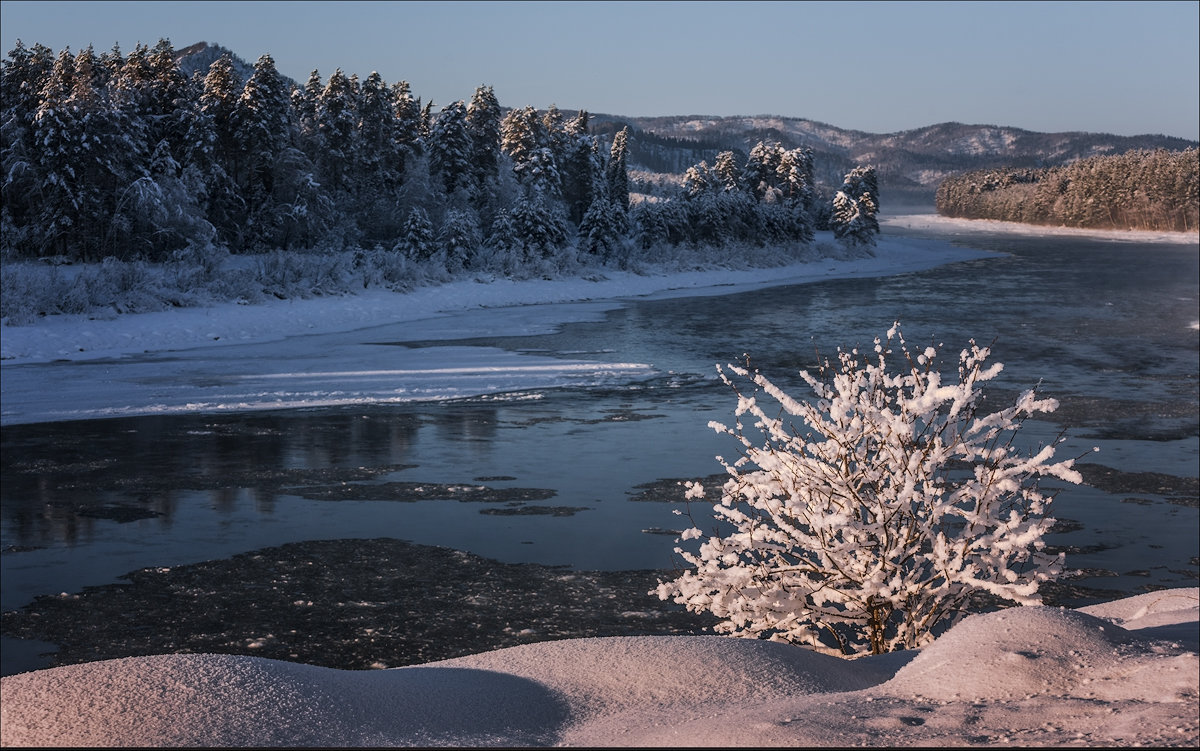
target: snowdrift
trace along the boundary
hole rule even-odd
[[[729,746],[866,745],[1196,745],[1200,737],[1197,708],[1200,692],[1200,588],[1156,592],[1075,611],[1031,606],[969,617],[922,651],[844,660],[783,644],[713,636],[592,638],[532,644],[419,666],[358,672],[228,655],[168,655],[111,660],[38,671],[3,678],[0,737],[4,745],[276,746],[433,745],[706,745]]]

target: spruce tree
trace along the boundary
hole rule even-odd
[[[457,273],[474,265],[480,242],[480,234],[476,215],[471,210],[451,209],[445,213],[438,239],[445,258],[446,268],[449,273]]]
[[[598,189],[604,189],[603,180],[603,172],[604,166],[599,153],[597,139],[585,133],[574,133],[568,146],[561,176],[562,180],[562,196],[567,208],[569,220],[578,225],[592,204]]]
[[[211,126],[215,138],[214,145],[215,160],[227,175],[237,174],[240,166],[240,152],[234,132],[234,115],[241,90],[229,56],[224,55],[211,64],[208,72],[204,79],[203,88],[199,101],[199,110],[207,119]]]
[[[500,106],[491,86],[480,86],[475,91],[467,108],[465,120],[471,146],[471,175],[476,188],[482,192],[490,182],[496,179],[498,174],[498,159],[500,152],[500,124],[502,117]]]
[[[396,252],[402,253],[409,259],[415,261],[426,261],[437,251],[433,226],[423,208],[416,207],[411,209],[402,229],[401,236],[395,247]]]
[[[879,207],[877,182],[874,169],[870,167],[857,167],[847,174],[841,189],[834,195],[830,226],[836,237],[851,247],[864,246],[873,246],[880,230],[876,215]]]
[[[38,146],[35,142],[35,117],[41,106],[41,93],[56,62],[52,49],[39,44],[27,49],[19,39],[7,59],[0,61],[0,168],[4,177],[0,182],[0,201],[5,222],[4,231],[0,236],[4,254],[34,255],[38,254],[36,219],[42,208],[39,204],[44,178]]]
[[[391,98],[395,118],[394,143],[395,170],[402,180],[412,160],[422,152],[421,109],[419,100],[412,97],[409,84],[405,81],[401,81],[391,86]]]
[[[627,166],[629,130],[627,125],[615,135],[606,169],[606,179],[609,198],[625,211],[628,211],[630,205]]]
[[[530,170],[529,165],[538,151],[546,145],[543,126],[534,107],[528,106],[524,108],[512,110],[502,119],[500,129],[501,149],[512,161],[514,171],[524,186],[530,183]],[[542,156],[541,161],[547,161]]]
[[[441,184],[448,196],[461,187],[468,187],[471,175],[471,167],[472,145],[466,122],[466,107],[461,100],[447,105],[441,112],[431,128],[429,140],[430,166],[432,173],[440,178]]]
[[[389,90],[378,72],[372,72],[362,84],[358,109],[359,115],[357,141],[358,158],[356,164],[357,179],[364,187],[369,195],[390,194],[399,186],[403,161],[396,154],[399,145],[396,132],[397,123]]]
[[[318,130],[322,139],[322,152],[318,155],[317,163],[333,192],[349,192],[351,188],[352,164],[356,153],[358,120],[357,97],[350,79],[338,68],[330,77],[318,100],[317,113]]]
[[[233,115],[234,135],[242,156],[239,172],[234,177],[247,204],[250,236],[248,242],[273,247],[278,239],[274,234],[280,222],[276,215],[282,210],[276,191],[276,181],[293,185],[297,178],[292,175],[280,175],[281,159],[285,151],[293,147],[295,135],[289,91],[277,71],[270,55],[262,55],[256,63],[254,72],[245,84]]]
[[[736,162],[736,155],[731,151],[726,151],[718,154],[713,165],[713,172],[724,191],[729,192],[738,190],[741,184],[741,171]]]

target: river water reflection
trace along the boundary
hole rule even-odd
[[[989,396],[999,404],[1040,380],[1043,392],[1063,402],[1051,421],[1028,423],[1026,440],[1047,441],[1066,429],[1068,457],[1101,447],[1086,459],[1130,480],[1063,489],[1055,515],[1073,521],[1049,542],[1073,550],[1067,565],[1091,571],[1094,586],[1130,592],[1145,586],[1192,586],[1197,579],[1196,470],[1200,455],[1197,400],[1199,256],[1196,246],[996,235],[973,235],[963,244],[1001,251],[1004,255],[886,278],[832,281],[715,297],[633,301],[597,322],[569,324],[553,335],[453,341],[600,361],[651,363],[662,376],[622,387],[519,393],[454,402],[224,415],[199,415],[7,426],[2,431],[0,522],[3,610],[19,607],[39,594],[77,591],[143,567],[175,566],[303,539],[391,537],[458,548],[508,562],[562,564],[584,569],[670,568],[682,504],[642,499],[672,497],[669,481],[717,474],[716,454],[733,454],[734,445],[705,426],[732,414],[732,395],[714,378],[714,363],[750,360],[779,383],[803,395],[796,372],[842,345],[868,345],[897,319],[912,343],[944,342],[950,354],[974,337],[1007,366]],[[397,342],[398,346],[435,347],[439,342]]]

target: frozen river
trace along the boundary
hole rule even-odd
[[[715,378],[713,364],[751,359],[754,365],[797,395],[804,395],[796,372],[842,345],[867,345],[898,319],[910,343],[942,343],[953,354],[971,338],[993,345],[993,359],[1007,366],[988,396],[1000,404],[1036,383],[1063,406],[1045,422],[1028,422],[1025,439],[1046,442],[1065,429],[1068,440],[1059,456],[1087,455],[1089,486],[1063,488],[1054,515],[1069,521],[1049,542],[1068,549],[1067,566],[1088,571],[1080,585],[1131,593],[1147,586],[1194,586],[1197,576],[1196,468],[1200,459],[1197,400],[1199,256],[1197,246],[979,231],[958,239],[944,230],[891,225],[887,232],[910,240],[930,236],[996,252],[988,257],[878,278],[845,278],[720,295],[578,304],[556,331],[518,325],[516,310],[445,319],[437,326],[462,328],[449,340],[431,324],[374,328],[365,338],[383,360],[395,351],[417,366],[372,368],[359,349],[348,349],[343,374],[348,404],[333,398],[299,408],[226,413],[211,406],[264,390],[212,356],[166,355],[125,378],[131,389],[160,389],[162,404],[180,404],[163,414],[5,425],[0,498],[4,610],[22,606],[38,594],[76,591],[142,567],[175,566],[300,540],[389,537],[458,548],[503,561],[560,564],[583,569],[671,568],[676,531],[684,527],[669,481],[718,474],[717,454],[733,455],[734,445],[705,426],[732,415],[733,397]],[[475,388],[484,396],[363,405],[353,389],[377,389],[380,378],[417,390],[436,373],[442,384],[489,377],[488,363],[529,368],[520,390]],[[302,396],[311,361],[336,359],[349,340],[329,335],[301,361],[278,370]],[[205,414],[192,414],[172,367],[215,395]],[[63,404],[87,384],[65,379]],[[490,333],[486,317],[494,316],[502,336]],[[473,366],[468,353],[492,353]]]

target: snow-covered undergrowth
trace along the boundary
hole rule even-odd
[[[10,261],[3,264],[0,316],[4,326],[28,325],[45,316],[79,314],[102,319],[124,314],[206,306],[228,302],[255,304],[271,300],[339,296],[370,290],[406,291],[460,281],[596,278],[623,271],[639,275],[661,275],[695,270],[773,268],[824,258],[847,259],[870,255],[867,249],[850,249],[829,241],[807,245],[781,246],[661,247],[643,257],[627,256],[620,265],[606,265],[584,252],[515,266],[509,256],[499,254],[469,270],[452,274],[436,263],[417,263],[392,250],[298,251],[235,256],[213,247],[180,251],[164,264],[110,259],[94,265],[36,261]]]
[[[1196,746],[1200,739],[1197,704],[1200,699],[1200,588],[1150,593],[1078,610],[1024,607],[971,616],[921,650],[845,660],[786,644],[713,636],[610,637],[536,643],[424,665],[375,671],[346,671],[242,656],[186,654],[128,658],[48,669],[2,678],[0,740],[4,745],[277,746],[550,746],[955,746],[959,745]]]

